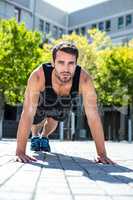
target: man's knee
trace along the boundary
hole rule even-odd
[[[46,121],[46,124],[44,124],[54,130],[56,129],[58,125],[58,121],[57,121],[54,119],[50,117],[48,117]]]
[[[41,132],[41,131],[43,127],[46,122],[46,118],[40,122],[36,124],[32,124],[31,129],[32,133],[36,133]]]

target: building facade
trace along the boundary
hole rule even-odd
[[[65,12],[47,3],[42,0],[0,0],[0,18],[8,19],[14,17],[15,17],[18,22],[24,21],[28,29],[35,30],[49,34],[54,38],[58,38],[64,34],[71,34],[74,30],[78,34],[86,35],[88,29],[93,28],[97,28],[102,31],[106,31],[111,38],[114,43],[124,43],[129,41],[133,36],[133,0],[109,0],[99,4],[89,7],[70,13]]]
[[[68,17],[67,13],[51,5],[50,5],[42,0],[0,0],[0,18],[4,18],[7,19],[15,17],[18,22],[20,22],[24,21],[27,28],[32,30],[36,30],[42,32],[44,32],[51,35],[51,37],[56,38],[60,37],[63,34],[67,33],[68,21]]]
[[[62,37],[62,34],[70,34],[74,31],[78,34],[86,35],[88,29],[93,28],[97,28],[102,31],[106,31],[111,38],[114,43],[124,43],[129,41],[133,36],[133,0],[111,0],[83,9],[70,13],[65,12],[47,3],[42,0],[0,0],[0,18],[8,19],[14,17],[15,17],[18,22],[24,21],[28,29],[35,30],[49,34],[54,38]]]
[[[106,31],[109,36],[111,37],[113,42],[116,43],[123,43],[128,42],[132,37],[133,39],[133,0],[109,0],[91,7],[86,8],[81,10],[79,10],[70,14],[69,15],[68,31],[70,34],[73,30],[74,31],[79,34],[79,33],[86,34],[86,30],[90,29],[91,28],[97,28],[102,31]]]

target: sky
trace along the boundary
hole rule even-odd
[[[55,6],[56,6],[56,7],[68,12],[69,13],[80,9],[94,5],[105,1],[110,1],[108,0],[42,0],[45,1]]]

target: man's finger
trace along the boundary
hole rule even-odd
[[[15,160],[17,162],[22,162],[20,158],[18,157],[16,157]]]
[[[29,161],[26,156],[22,156],[21,159],[23,163],[25,163],[29,162]]]
[[[97,163],[101,163],[106,164],[106,163],[102,158],[99,158],[95,159],[96,164]]]
[[[110,164],[117,164],[115,162],[109,159],[107,159],[107,162]]]
[[[29,160],[30,159],[32,161],[37,161],[37,159],[33,157],[27,156]]]
[[[96,164],[97,163],[110,164],[117,164],[108,158],[106,157],[97,157],[99,158],[95,159]]]
[[[16,158],[17,163],[18,162],[25,163],[29,162],[28,159],[23,156],[20,156]]]
[[[100,162],[104,164],[106,164],[107,163],[105,159],[99,159]]]
[[[23,158],[17,158],[16,160],[17,162],[26,163],[26,160]]]

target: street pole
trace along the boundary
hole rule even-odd
[[[75,113],[73,112],[71,112],[71,141],[73,138],[73,136],[75,132]]]
[[[60,122],[59,127],[59,136],[61,141],[63,141],[64,137],[64,122]]]
[[[128,122],[128,142],[132,142],[132,132],[131,123],[131,119],[129,117]]]

